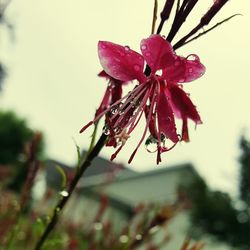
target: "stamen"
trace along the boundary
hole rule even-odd
[[[93,124],[97,121],[104,115],[118,104],[122,102],[121,101],[125,99],[132,94],[130,93],[129,93],[111,105],[110,106],[110,107],[105,110],[95,117],[95,119],[94,119],[84,126],[80,131],[80,133],[84,132],[89,126]],[[144,87],[143,84],[140,85],[136,87],[135,88],[137,89],[133,91],[137,91],[134,93],[136,93],[143,87]]]
[[[156,93],[155,94],[155,90],[154,88],[152,100],[149,111],[149,114],[146,121],[146,125],[142,136],[136,148],[130,157],[128,163],[132,163],[131,162],[133,159],[138,149],[142,143],[146,135],[146,133],[148,128],[152,113],[155,103]],[[152,86],[153,88],[153,85]]]
[[[112,154],[110,160],[113,161],[117,156],[119,152],[120,152],[124,145],[121,145],[116,151],[116,152]]]
[[[145,106],[152,90],[153,86],[151,86],[150,90],[148,90],[142,101],[135,114],[133,119],[131,119],[131,120],[127,125],[127,127],[130,126],[129,131],[128,133],[130,134],[137,125],[143,113],[144,109]],[[135,123],[135,121],[137,117],[140,112],[142,113],[139,116],[138,120]],[[130,125],[131,123],[131,127]]]
[[[128,106],[124,111],[124,112],[117,120],[114,125],[115,128],[122,120],[125,116],[131,109],[134,104],[134,103],[131,102]],[[146,88],[144,88],[138,95],[135,99],[134,97],[134,102],[137,102],[138,100],[143,94],[146,90]],[[113,118],[112,116],[111,120],[111,122]]]
[[[124,146],[126,142],[130,137],[130,135],[128,134],[126,129],[123,129],[120,133],[114,136],[114,138],[118,139],[119,140],[117,141],[122,143],[122,146]]]

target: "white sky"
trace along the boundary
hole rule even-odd
[[[5,83],[4,91],[0,97],[0,108],[5,109],[13,109],[21,116],[27,118],[30,126],[41,130],[46,134],[47,152],[49,156],[68,163],[73,163],[76,159],[76,152],[72,137],[82,147],[87,147],[92,129],[79,136],[78,132],[81,127],[93,118],[94,112],[98,106],[107,84],[96,76],[101,69],[97,55],[97,40],[106,40],[129,46],[138,51],[140,40],[150,35],[152,10],[154,1],[130,0],[125,1],[117,0],[96,1],[78,0],[13,0],[7,12],[8,19],[15,27],[15,39],[13,43],[6,30],[2,30],[1,37],[1,55],[9,70],[9,75]],[[185,89],[191,93],[191,98],[197,106],[204,124],[198,127],[196,131],[190,121],[190,130],[191,142],[187,144],[180,144],[174,150],[162,155],[163,161],[161,167],[188,161],[193,162],[201,175],[205,177],[213,187],[233,191],[237,180],[237,158],[239,154],[238,145],[239,137],[243,130],[249,126],[250,122],[249,110],[250,72],[249,55],[250,33],[249,29],[250,21],[250,0],[231,0],[213,22],[219,21],[235,13],[240,13],[244,15],[235,18],[204,37],[177,51],[178,54],[185,56],[192,53],[198,54],[208,70],[203,78],[185,85]],[[155,167],[155,155],[147,153],[142,146],[131,165],[135,170],[145,170]],[[141,136],[142,125],[124,148],[116,160],[125,164]],[[197,23],[200,15],[206,11],[212,0],[202,0],[200,5],[181,32],[181,36]],[[112,154],[113,150],[105,148],[100,155],[108,157]],[[164,4],[164,0],[159,0],[160,5]]]

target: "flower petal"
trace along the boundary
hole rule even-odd
[[[102,100],[100,105],[96,112],[95,117],[96,117],[106,109],[107,109],[109,105],[111,105],[115,102],[119,100],[122,96],[122,85],[125,83],[121,81],[115,79],[109,75],[104,71],[102,71],[97,75],[100,77],[107,79],[109,82]]]
[[[201,121],[201,120],[200,116],[197,111],[195,106],[190,99],[185,91],[176,84],[172,84],[174,85],[169,86],[169,90],[171,97],[171,102],[173,109],[175,113],[179,118],[186,119],[188,118],[192,120],[197,124],[203,123]]]
[[[159,99],[157,107],[158,126],[160,133],[163,133],[164,135],[175,143],[179,141],[179,139],[176,132],[175,120],[174,119],[173,111],[168,101],[167,97],[164,92],[165,91],[161,91],[159,95]]]
[[[140,45],[142,53],[147,63],[151,69],[154,74],[158,69],[163,69],[173,64],[175,60],[176,56],[171,44],[159,35],[151,35],[150,37],[141,41],[141,45]]]
[[[105,72],[112,77],[116,79],[124,82],[129,81],[136,79],[141,82],[145,82],[146,78],[143,73],[144,64],[144,60],[142,56],[128,47],[115,44],[110,42],[104,41],[99,41],[98,46],[98,53],[101,64]]]
[[[204,65],[200,63],[200,58],[196,55],[192,54],[187,57],[188,58],[181,57],[177,57],[174,63],[169,67],[163,70],[163,78],[170,82],[181,82],[179,83],[185,82],[189,82],[194,80],[202,76],[205,72],[205,67]]]

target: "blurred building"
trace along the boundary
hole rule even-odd
[[[180,184],[187,184],[196,178],[198,175],[191,163],[182,164],[174,166],[161,168],[145,172],[136,172],[119,164],[116,164],[100,157],[98,157],[87,171],[79,184],[78,188],[69,205],[66,210],[74,221],[84,220],[88,223],[95,222],[97,231],[102,228],[101,220],[97,216],[102,217],[102,221],[106,221],[111,219],[117,231],[122,230],[123,226],[131,219],[136,212],[136,207],[145,206],[153,206],[166,207],[168,206],[174,210],[174,215],[167,224],[166,229],[155,232],[155,239],[160,238],[167,233],[171,240],[161,249],[166,250],[175,250],[180,248],[184,240],[190,232],[191,226],[189,212],[190,214],[191,205],[183,193],[179,191]],[[47,183],[60,191],[61,174],[55,168],[56,165],[61,166],[69,177],[72,172],[72,168],[55,161],[49,161],[47,169]],[[218,242],[207,236],[201,238],[206,244],[205,250],[233,250],[230,246]]]

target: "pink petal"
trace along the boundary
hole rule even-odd
[[[154,74],[158,69],[163,69],[173,64],[175,60],[176,56],[171,44],[159,35],[151,35],[150,37],[141,41],[141,45],[140,45],[142,53],[147,63],[151,69]]]
[[[100,105],[96,112],[95,117],[99,115],[101,113],[106,109],[107,109],[109,105],[111,105],[115,102],[119,100],[122,96],[122,84],[125,84],[121,81],[117,80],[110,76],[104,71],[102,71],[97,75],[100,77],[105,78],[110,81],[107,87],[104,95]]]
[[[182,57],[177,57],[173,65],[165,69],[163,73],[163,76],[167,81],[172,82],[181,82],[179,83],[185,82],[189,82],[194,80],[202,76],[205,72],[205,67],[204,65],[200,63],[200,58],[196,55],[192,54],[186,58]]]
[[[96,117],[105,110],[108,106],[109,104],[110,106],[111,96],[111,86],[108,86],[106,90],[100,105],[95,114],[95,118]]]
[[[175,143],[179,141],[179,139],[176,132],[176,129],[174,117],[172,109],[168,101],[167,97],[163,91],[161,91],[159,96],[158,107],[157,105],[158,124],[159,132],[164,133],[164,135]]]
[[[185,119],[189,118],[195,122],[196,124],[200,124],[201,123],[201,119],[200,116],[197,111],[195,106],[192,102],[191,100],[182,88],[180,88],[177,84],[173,84],[173,85],[169,87],[169,91],[171,96],[171,104],[172,102],[174,112],[178,115],[176,116],[180,116],[180,118]]]
[[[144,64],[144,60],[142,56],[128,47],[119,45],[109,42],[103,41],[99,41],[98,46],[98,53],[101,65],[106,73],[112,77],[116,79],[124,82],[129,81],[136,79],[141,82],[145,82],[146,78],[143,73]]]
[[[119,84],[125,85],[129,83],[129,81],[125,82],[118,80],[114,78],[109,75],[103,70],[102,71],[98,73],[98,76],[102,78],[106,78],[108,80],[112,80],[116,82],[117,83],[121,83]]]
[[[99,75],[97,76],[105,78],[108,80],[112,77],[110,76],[103,70],[97,74]]]

